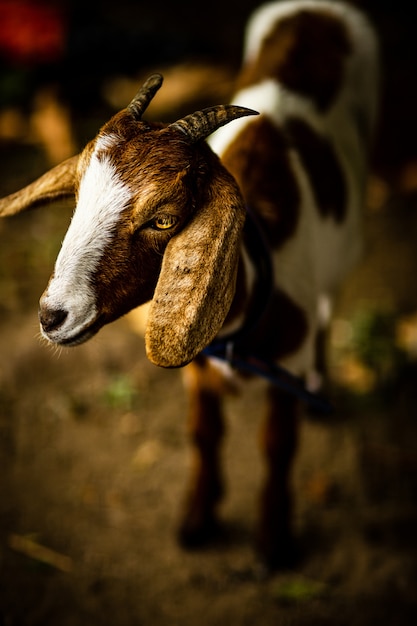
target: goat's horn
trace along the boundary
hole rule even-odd
[[[141,120],[142,115],[146,109],[156,93],[162,85],[163,79],[162,75],[158,74],[152,74],[140,88],[135,96],[127,107],[128,110],[137,121]]]
[[[191,143],[204,139],[220,127],[235,119],[245,116],[252,115],[258,115],[258,112],[244,107],[233,105],[218,105],[212,107],[206,108],[189,115],[171,124],[170,127],[180,130],[186,134]]]

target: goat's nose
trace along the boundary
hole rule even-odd
[[[64,322],[68,315],[68,312],[62,309],[53,309],[41,306],[39,309],[39,317],[40,323],[44,331],[48,332],[52,331],[56,329]]]

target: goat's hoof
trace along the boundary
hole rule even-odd
[[[210,543],[219,533],[219,525],[214,516],[206,519],[200,524],[190,523],[186,520],[180,527],[178,531],[178,542],[183,548],[191,550],[201,548]]]

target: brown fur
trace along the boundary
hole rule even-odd
[[[258,328],[249,342],[249,350],[255,353],[266,360],[275,361],[279,360],[295,352],[302,344],[309,330],[307,318],[305,312],[294,302],[282,290],[276,289],[272,296],[271,301]]]
[[[291,89],[311,99],[319,109],[324,110],[330,106],[343,81],[343,65],[347,56],[351,50],[351,44],[344,25],[338,19],[324,11],[310,10],[305,9],[282,19],[265,39],[257,58],[250,61],[240,77],[238,89],[249,86],[268,78],[274,79]]]
[[[179,531],[179,541],[186,547],[194,547],[199,545],[215,532],[217,507],[223,493],[223,480],[221,468],[221,454],[220,449],[224,434],[224,423],[221,398],[221,393],[227,391],[222,378],[205,358],[198,357],[185,368],[189,401],[188,428],[189,437],[192,447],[192,467],[184,504]]]
[[[238,182],[246,203],[257,213],[265,227],[265,232],[272,247],[277,249],[290,237],[295,233],[298,217],[300,199],[298,185],[290,166],[288,152],[288,143],[284,133],[265,117],[257,119],[250,122],[230,145],[222,157],[222,161]]]
[[[286,124],[293,147],[298,151],[302,162],[310,179],[318,209],[323,217],[331,216],[340,223],[345,218],[347,207],[347,190],[345,178],[339,161],[330,142],[316,132],[300,118],[292,117]]]

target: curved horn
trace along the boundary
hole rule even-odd
[[[158,74],[152,74],[140,88],[135,96],[127,107],[128,110],[137,121],[141,120],[142,115],[148,106],[154,96],[161,86],[163,81],[162,75]]]
[[[244,107],[233,105],[218,105],[212,107],[206,108],[189,115],[171,124],[170,127],[180,130],[187,135],[191,143],[204,139],[220,127],[235,119],[245,116],[252,115],[258,115],[258,112]]]

